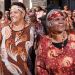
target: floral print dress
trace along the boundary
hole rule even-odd
[[[53,44],[52,43],[51,37],[50,39],[48,36],[43,36],[40,41],[39,43],[40,43],[37,53],[36,58],[36,75],[75,75],[75,41],[69,40],[67,39],[65,46],[64,46],[62,50],[62,48],[58,48]]]

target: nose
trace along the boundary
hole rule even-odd
[[[60,19],[59,22],[61,24],[63,24],[65,20]]]
[[[65,20],[60,19],[59,22],[61,22],[61,23]]]

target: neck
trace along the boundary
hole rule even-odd
[[[24,24],[26,22],[24,20],[20,20],[20,21],[14,23],[15,26],[19,26]]]
[[[19,21],[21,22],[14,23],[12,28],[14,31],[18,31],[22,30],[25,26],[25,21],[23,20]]]
[[[64,32],[63,32],[60,34],[56,35],[55,39],[53,36],[52,38],[52,42],[58,43],[62,42],[67,39],[68,36],[65,30]]]

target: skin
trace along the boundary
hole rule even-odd
[[[51,25],[52,29],[52,33],[51,31],[53,41],[57,42],[61,42],[65,40],[67,36],[67,34],[65,30],[65,23],[64,16],[60,16],[55,18],[51,21],[52,27]],[[61,33],[58,33],[59,32]]]
[[[68,11],[66,10],[68,10],[68,6],[66,4],[64,7],[64,10]]]
[[[64,22],[64,18],[65,17],[62,16],[58,17],[52,20],[51,24],[55,27],[55,30],[60,31],[66,30],[65,29]]]
[[[23,29],[25,25],[25,21],[24,18],[26,13],[24,13],[17,9],[16,11],[16,9],[12,10],[13,6],[11,8],[10,15],[11,21],[13,25],[13,28],[12,29],[16,31],[22,30]]]
[[[12,29],[15,31],[15,30],[18,31],[23,29],[25,24],[24,18],[25,14],[18,10],[10,10],[10,15],[11,21],[13,25]],[[9,49],[10,47],[10,42],[8,38],[10,37],[11,33],[11,28],[10,30],[9,27],[5,28],[7,32],[4,33],[7,35],[5,39],[6,39],[6,48]],[[26,75],[31,75],[31,74],[27,65],[27,63],[28,62],[24,61],[24,66],[26,73]],[[21,52],[18,51],[22,51],[22,47],[17,47],[18,49],[17,50],[18,55],[22,54],[21,53]],[[14,51],[14,55],[16,52],[16,51]],[[9,72],[11,68],[12,70],[12,66],[9,70]],[[13,7],[12,5],[11,9]],[[17,32],[16,35],[18,35]],[[6,58],[5,56],[6,60],[8,59]],[[3,52],[3,54],[4,54],[4,53]],[[26,55],[26,54],[25,53],[25,55]]]
[[[18,25],[19,23],[24,21],[24,16],[26,15],[19,10],[13,9],[15,10],[11,10],[10,13],[10,16],[11,20],[14,24]],[[12,5],[11,9],[14,7]]]

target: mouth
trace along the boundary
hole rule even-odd
[[[61,34],[63,32],[61,31],[55,31],[51,33],[55,34]]]
[[[63,26],[63,23],[60,23],[59,26]]]

